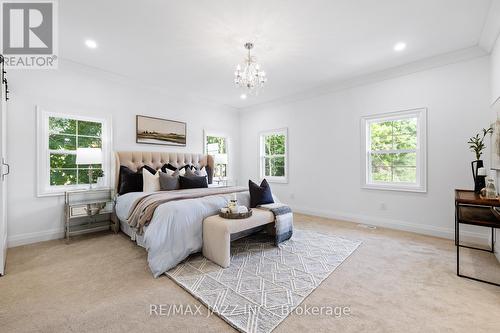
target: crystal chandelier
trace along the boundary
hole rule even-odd
[[[267,79],[266,74],[260,67],[256,62],[256,58],[251,56],[250,52],[253,47],[253,43],[248,42],[243,46],[248,50],[248,54],[244,61],[244,66],[237,65],[235,73],[235,77],[234,81],[236,85],[240,87],[245,88],[251,93],[257,94],[258,90],[263,87]]]

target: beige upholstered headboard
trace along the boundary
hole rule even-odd
[[[134,171],[145,165],[158,169],[166,163],[170,163],[176,167],[181,167],[187,164],[196,166],[200,168],[204,166],[207,168],[209,183],[212,181],[214,169],[214,161],[213,156],[209,155],[186,153],[156,152],[132,151],[120,151],[115,153],[115,182],[114,187],[117,192],[119,191],[118,187],[120,166],[125,166]]]

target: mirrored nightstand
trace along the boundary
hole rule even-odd
[[[71,236],[106,230],[118,231],[117,224],[113,222],[111,218],[114,208],[113,191],[109,188],[104,188],[100,189],[78,190],[65,192],[65,238],[68,243]]]

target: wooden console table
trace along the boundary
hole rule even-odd
[[[457,251],[457,275],[466,278],[477,281],[486,283],[500,287],[499,283],[482,280],[477,278],[464,275],[460,273],[460,247],[465,248],[493,253],[495,252],[495,229],[500,229],[500,211],[495,210],[500,207],[500,200],[483,199],[472,190],[461,190],[455,189],[455,243]],[[468,246],[460,244],[460,224],[466,224],[491,228],[492,240],[491,248],[488,249]]]

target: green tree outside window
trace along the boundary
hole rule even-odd
[[[407,183],[417,183],[417,118],[409,118],[406,119],[378,122],[371,123],[369,128],[370,134],[370,151],[371,181],[376,182]]]
[[[49,117],[49,150],[50,172],[50,185],[55,186],[89,184],[88,173],[89,165],[76,165],[76,148],[102,148],[102,123],[98,122],[84,121],[69,118]],[[91,165],[94,170],[92,182],[96,183],[98,175],[102,174],[102,164]]]
[[[264,177],[285,177],[285,165],[286,143],[286,138],[284,134],[271,134],[269,135],[265,135],[263,139],[264,149]]]

